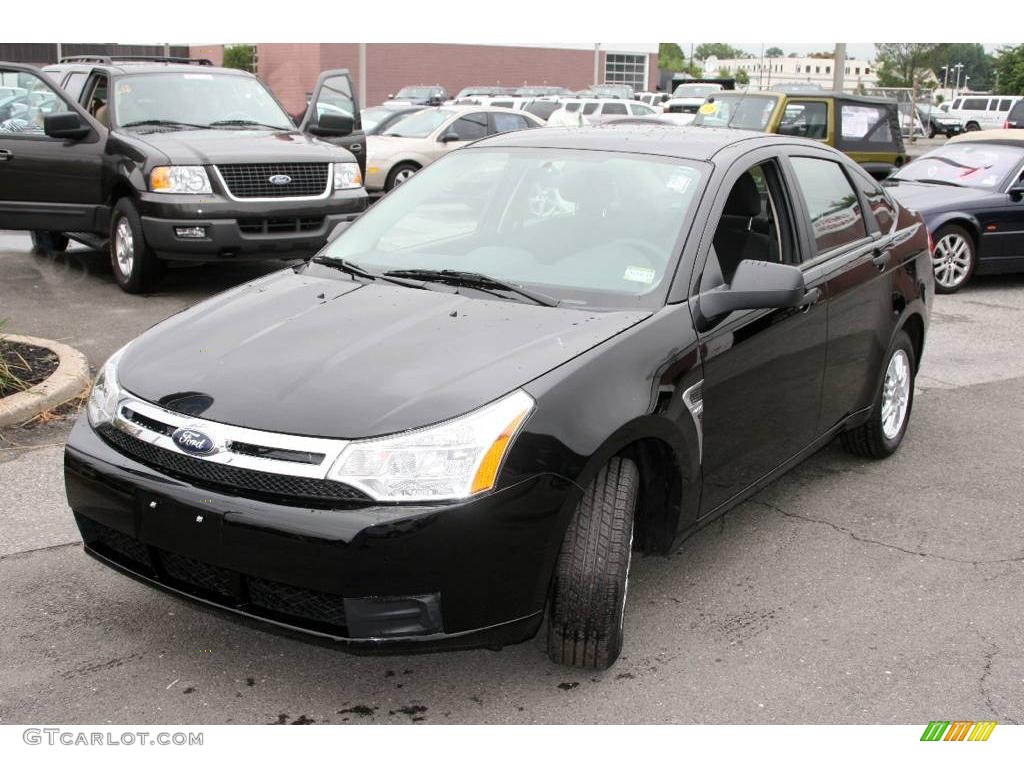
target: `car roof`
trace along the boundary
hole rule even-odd
[[[793,137],[744,130],[703,127],[684,127],[651,122],[645,125],[634,123],[617,123],[593,127],[547,127],[501,134],[480,140],[474,146],[534,147],[622,152],[661,155],[700,161],[709,160],[721,151],[742,142],[757,142],[763,145],[787,145],[798,144],[821,149],[826,147],[821,142]]]
[[[719,95],[744,96],[767,96],[805,99],[810,98],[830,98],[859,103],[876,105],[881,104],[894,105],[897,101],[892,98],[881,96],[864,95],[822,90],[790,90],[784,89],[776,91],[766,91],[724,90],[716,94],[716,99]]]
[[[986,130],[964,133],[949,139],[947,143],[997,142],[1004,143],[1010,143],[1015,145],[1024,147],[1024,129],[995,129],[993,130]]]
[[[85,61],[62,62],[44,67],[43,72],[65,71],[73,69],[78,70],[88,70],[99,69],[115,74],[182,73],[222,74],[240,75],[247,77],[256,77],[252,74],[238,69],[196,64],[188,64],[173,62],[147,61],[116,61],[111,62]]]

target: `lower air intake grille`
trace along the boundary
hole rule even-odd
[[[179,554],[161,550],[159,554],[161,563],[168,576],[178,581],[212,592],[225,596],[232,596],[235,591],[235,580],[231,571]]]
[[[180,454],[151,444],[127,434],[110,425],[104,425],[99,428],[100,435],[122,453],[142,463],[199,485],[221,488],[244,494],[250,493],[327,502],[347,502],[368,501],[368,497],[358,490],[342,483],[321,479],[300,477],[233,467]]]
[[[151,563],[147,546],[141,542],[128,535],[83,516],[75,515],[86,545],[104,554],[113,555],[117,560],[126,561],[149,568]]]
[[[278,613],[297,616],[332,625],[346,625],[344,599],[340,596],[309,590],[251,576],[248,580],[250,602],[257,606]]]

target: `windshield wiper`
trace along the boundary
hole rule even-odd
[[[177,121],[175,120],[149,119],[136,121],[124,124],[119,127],[123,128],[144,127],[152,126],[157,127],[188,128],[206,129],[210,126]]]
[[[939,179],[913,179],[911,180],[918,183],[950,186],[957,187],[963,187],[964,185],[951,181]]]
[[[291,128],[268,124],[256,121],[241,119],[234,119],[230,120],[221,120],[210,123],[209,127],[253,126],[262,127],[278,130],[294,130]]]
[[[348,274],[370,280],[382,279],[390,283],[416,289],[426,289],[422,285],[412,282],[408,282],[392,276],[388,273],[376,273],[347,260],[334,258],[327,256],[318,256],[311,259],[315,263],[338,269]]]
[[[403,277],[443,283],[451,285],[484,289],[500,290],[517,294],[543,306],[554,307],[559,304],[559,300],[546,294],[528,289],[520,285],[500,280],[480,273],[445,269],[441,270],[421,269],[404,269],[385,272],[384,276]]]

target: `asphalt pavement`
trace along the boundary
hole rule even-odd
[[[63,495],[60,445],[70,427],[67,418],[54,418],[0,436],[0,723],[916,723],[958,719],[1024,722],[1024,474],[1022,470],[1024,277],[978,278],[957,295],[937,297],[908,437],[898,454],[882,463],[855,459],[832,444],[683,545],[673,556],[633,559],[623,657],[606,673],[590,673],[558,667],[545,659],[543,637],[501,650],[394,656],[357,655],[268,633],[136,584],[84,556]],[[272,267],[229,265],[174,270],[166,287],[154,296],[129,296],[117,290],[104,256],[77,248],[67,257],[48,259],[29,255],[27,237],[0,232],[0,312],[8,331],[59,339],[85,352],[94,367],[126,341],[165,316]]]

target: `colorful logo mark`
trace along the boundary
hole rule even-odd
[[[996,725],[996,721],[930,721],[920,739],[922,741],[987,741]]]

